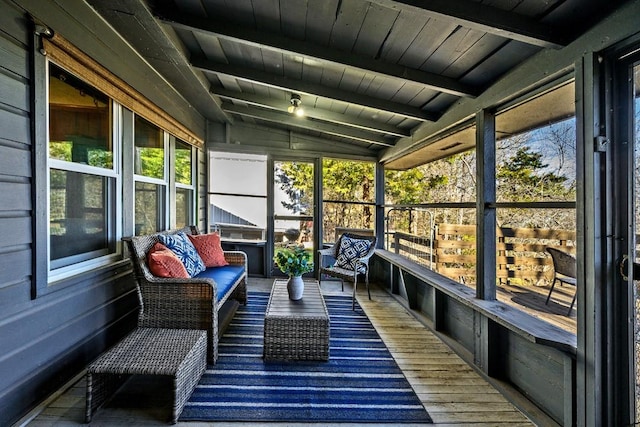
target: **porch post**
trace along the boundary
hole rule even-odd
[[[602,322],[603,302],[601,298],[602,284],[606,283],[602,261],[605,257],[607,244],[606,229],[606,202],[604,198],[607,172],[602,171],[606,164],[606,150],[600,152],[595,142],[600,134],[599,91],[599,68],[598,59],[595,54],[588,53],[576,62],[576,132],[577,232],[577,343],[576,372],[576,424],[584,426],[608,425],[603,418],[605,382],[606,356],[603,352]]]
[[[495,113],[483,109],[476,114],[476,173],[477,177],[476,192],[477,227],[476,236],[476,297],[485,300],[496,300],[496,196],[495,173],[496,162],[495,157]]]
[[[377,238],[377,248],[384,248],[385,236],[385,219],[384,221],[385,214],[383,206],[385,202],[384,197],[385,191],[384,167],[379,161],[375,163],[375,207],[375,234]]]

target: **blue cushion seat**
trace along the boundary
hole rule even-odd
[[[228,266],[212,267],[207,269],[194,276],[194,278],[206,278],[213,279],[217,285],[217,293],[216,297],[217,301],[220,301],[221,297],[225,295],[236,281],[241,277],[244,272],[244,265],[226,265]]]

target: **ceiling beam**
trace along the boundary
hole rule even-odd
[[[567,45],[571,41],[560,28],[539,22],[529,17],[491,6],[484,5],[478,2],[467,0],[368,0],[374,3],[396,10],[406,10],[412,13],[418,13],[442,20],[452,21],[463,27],[473,29],[529,44],[546,48],[560,48]]]
[[[265,85],[287,91],[333,99],[360,106],[379,110],[421,121],[437,121],[437,115],[418,108],[357,93],[348,92],[338,88],[332,88],[302,80],[290,78],[253,69],[246,67],[236,66],[210,61],[201,57],[192,57],[191,62],[192,66],[203,71],[224,75],[253,83]]]
[[[222,108],[225,112],[253,118],[270,122],[278,123],[297,128],[305,129],[337,136],[370,144],[392,147],[394,144],[386,138],[360,130],[316,121],[303,117],[296,117],[286,113],[277,112],[270,110],[251,107],[238,106],[230,103],[223,103]]]
[[[221,22],[194,16],[185,16],[176,11],[166,14],[171,17],[160,17],[164,22],[176,28],[213,35],[220,38],[262,49],[266,49],[289,55],[301,56],[317,61],[329,62],[345,67],[356,68],[365,73],[370,73],[387,78],[399,79],[431,88],[438,91],[462,97],[475,97],[480,93],[481,89],[462,83],[455,79],[437,74],[386,62],[350,52],[346,52],[275,34],[263,32],[233,24],[229,22]]]
[[[357,116],[338,113],[333,111],[306,106],[303,101],[302,105],[306,117],[308,117],[333,123],[372,132],[400,137],[410,136],[410,132],[392,125],[362,118]],[[211,93],[224,99],[242,102],[259,107],[272,109],[278,111],[286,111],[290,104],[288,100],[278,100],[271,98],[254,94],[237,92],[218,87],[211,87]]]

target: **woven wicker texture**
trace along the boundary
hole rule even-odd
[[[207,342],[206,331],[196,330],[149,328],[138,328],[92,363],[87,369],[86,422],[90,422],[93,414],[122,384],[131,375],[137,374],[169,376],[173,378],[173,407],[171,413],[171,421],[175,423],[206,367]]]
[[[226,261],[232,265],[244,265],[245,272],[230,289],[229,293],[218,298],[216,282],[212,279],[180,278],[160,278],[151,273],[146,262],[146,254],[158,240],[158,234],[174,234],[180,232],[188,234],[199,234],[197,227],[193,226],[152,235],[137,236],[123,239],[127,243],[137,282],[137,289],[141,307],[138,320],[138,327],[182,329],[199,329],[206,330],[209,338],[208,361],[213,364],[217,359],[218,327],[218,310],[230,297],[244,305],[247,301],[246,278],[247,266],[247,258],[245,252],[235,251],[224,251]]]
[[[264,358],[268,360],[284,359],[289,360],[329,360],[329,315],[317,281],[305,281],[304,297],[297,301],[291,301],[288,296],[287,288],[287,280],[275,280],[273,286],[265,314],[264,327]]]

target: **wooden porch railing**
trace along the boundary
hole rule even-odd
[[[553,247],[570,252],[575,252],[575,232],[566,230],[515,228],[498,228],[497,233],[497,278],[501,284],[516,280],[518,284],[539,284],[553,279],[553,270],[551,258],[544,250],[548,247]],[[433,232],[433,238],[398,232],[394,233],[393,251],[454,280],[470,284],[475,283],[476,245],[476,225],[437,224]]]

